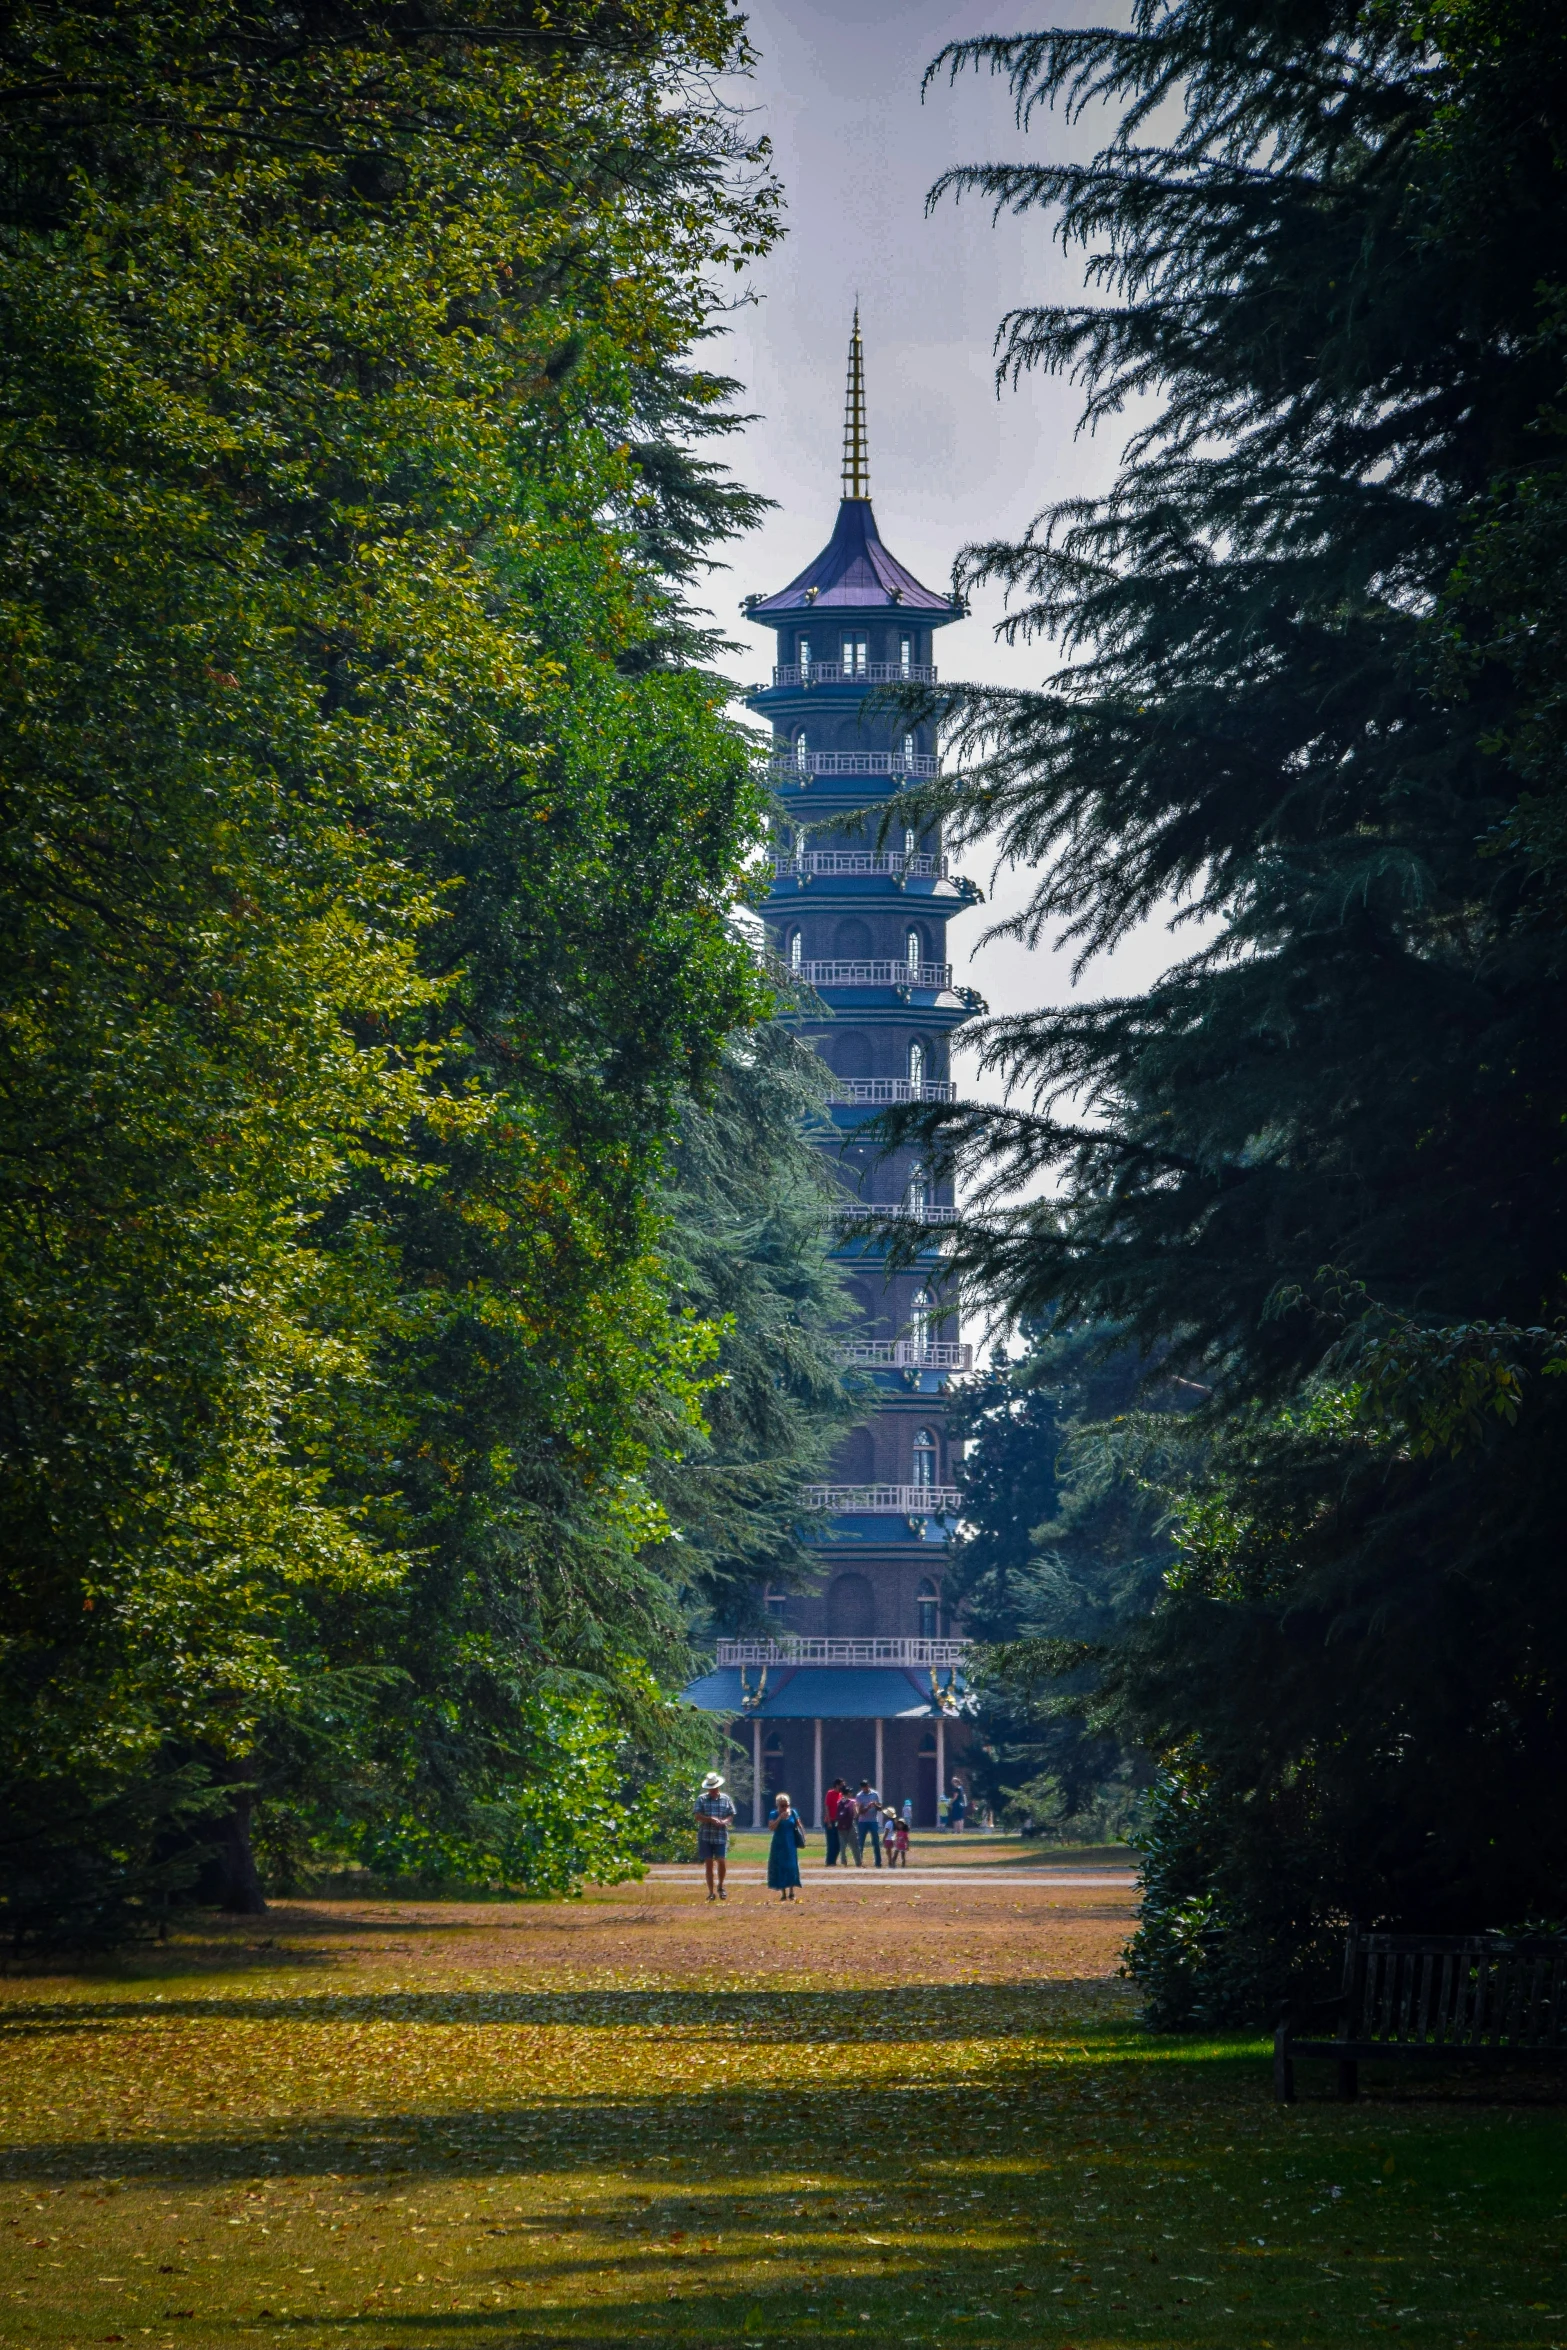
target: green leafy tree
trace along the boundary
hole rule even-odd
[[[1054,639],[1063,664],[1040,690],[936,697],[973,756],[965,777],[928,796],[957,836],[987,830],[1039,876],[1014,929],[1030,940],[1056,924],[1089,953],[1178,902],[1204,918],[1207,942],[1141,995],[1076,1003],[993,1023],[985,1048],[1015,1097],[906,1121],[969,1170],[984,1207],[958,1245],[963,1272],[1014,1311],[1105,1317],[1211,1392],[1192,1436],[1190,1568],[1107,1668],[1103,1719],[1165,1758],[1181,1864],[1151,1864],[1151,1912],[1218,1922],[1172,1939],[1187,1974],[1165,2007],[1260,2016],[1343,1917],[1475,1926],[1553,1904],[1564,1856],[1558,1806],[1567,1644],[1552,1559],[1566,1446],[1561,1383],[1543,1376],[1565,1265],[1559,1152],[1567,1068],[1555,1001],[1562,935],[1557,835],[1560,564],[1553,440],[1560,411],[1567,31],[1544,6],[1138,0],[1125,29],[1057,30],[955,46],[937,65],[1007,75],[1025,125],[1048,105],[1111,107],[1116,127],[1090,162],[976,165],[944,185],[1020,213],[1043,207],[1086,260],[1092,299],[1017,309],[1001,328],[1003,374],[1047,367],[1079,381],[1090,426],[1143,407],[1109,492],[1054,508],[1020,541],[971,548],[963,572],[1009,588],[1013,634]],[[1522,1353],[1521,1407],[1471,1410],[1486,1351],[1510,1331],[1546,1333]],[[1064,1188],[1049,1210],[1008,1207],[1012,1187],[1050,1171]]]
[[[24,8],[0,31],[0,102],[11,154],[0,297],[8,440],[0,458],[3,816],[0,1493],[6,1808],[47,1783],[61,1816],[107,1819],[128,1790],[167,1781],[170,1817],[190,1817],[194,1770],[220,1790],[223,1891],[254,1902],[246,1790],[354,1755],[416,1789],[440,1745],[454,1815],[521,1677],[587,1673],[606,1703],[636,1710],[635,1654],[672,1635],[675,1611],[642,1557],[662,1521],[643,1484],[645,1401],[695,1412],[709,1339],[670,1314],[652,1258],[648,1192],[682,1086],[702,1085],[757,992],[722,914],[759,814],[747,754],[689,656],[669,576],[753,508],[685,443],[719,427],[728,386],[691,366],[724,269],[771,235],[772,188],[710,92],[711,73],[746,61],[738,22],[723,5],[274,12],[211,0],[202,6]],[[105,1912],[142,1866],[117,1828],[104,1862]]]

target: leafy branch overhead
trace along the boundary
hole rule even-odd
[[[0,1483],[6,1803],[43,1784],[105,1819],[127,1789],[166,1781],[183,1819],[207,1775],[229,1893],[247,1900],[245,1822],[257,1802],[285,1843],[321,1826],[343,1856],[371,1817],[416,1816],[426,1840],[498,1852],[495,1803],[528,1767],[668,1727],[649,1672],[681,1656],[683,1603],[656,1561],[670,1519],[648,1484],[658,1429],[696,1424],[717,1334],[681,1313],[661,1274],[655,1190],[683,1102],[712,1089],[730,1036],[765,1011],[766,991],[726,918],[764,803],[681,587],[759,507],[703,450],[733,422],[729,383],[699,363],[730,277],[774,235],[777,197],[765,154],[713,90],[749,53],[726,5],[290,10],[199,4],[23,8],[0,31],[8,168],[0,258],[0,371],[11,429],[0,457],[0,727],[5,743]],[[104,1914],[131,1878],[103,1847]],[[25,1868],[4,1898],[48,1903]]]

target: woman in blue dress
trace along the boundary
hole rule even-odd
[[[769,1854],[767,1881],[770,1888],[779,1890],[782,1900],[793,1900],[801,1881],[798,1855],[805,1842],[805,1835],[793,1810],[788,1795],[780,1793],[775,1799],[775,1807],[770,1824],[772,1832]]]

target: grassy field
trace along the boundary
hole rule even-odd
[[[116,1967],[0,1983],[5,2151],[0,2183],[0,2345],[291,2345],[437,2350],[526,2345],[935,2343],[1115,2350],[1122,2345],[1344,2346],[1374,2332],[1466,2346],[1567,2344],[1559,2241],[1567,2182],[1562,2110],[1539,2088],[1379,2080],[1361,2107],[1339,2108],[1308,2074],[1299,2108],[1274,2109],[1261,2044],[1147,2040],[1113,1971],[1128,1900],[1117,1888],[1014,1883],[965,1871],[904,1887],[822,1883],[786,1909],[750,1883],[710,1908],[697,1884],[671,1878],[547,1907],[298,1904]]]

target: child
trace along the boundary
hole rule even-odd
[[[890,1831],[891,1853],[891,1865],[896,1866],[901,1862],[906,1869],[910,1838],[908,1819],[901,1815],[896,1818]]]

